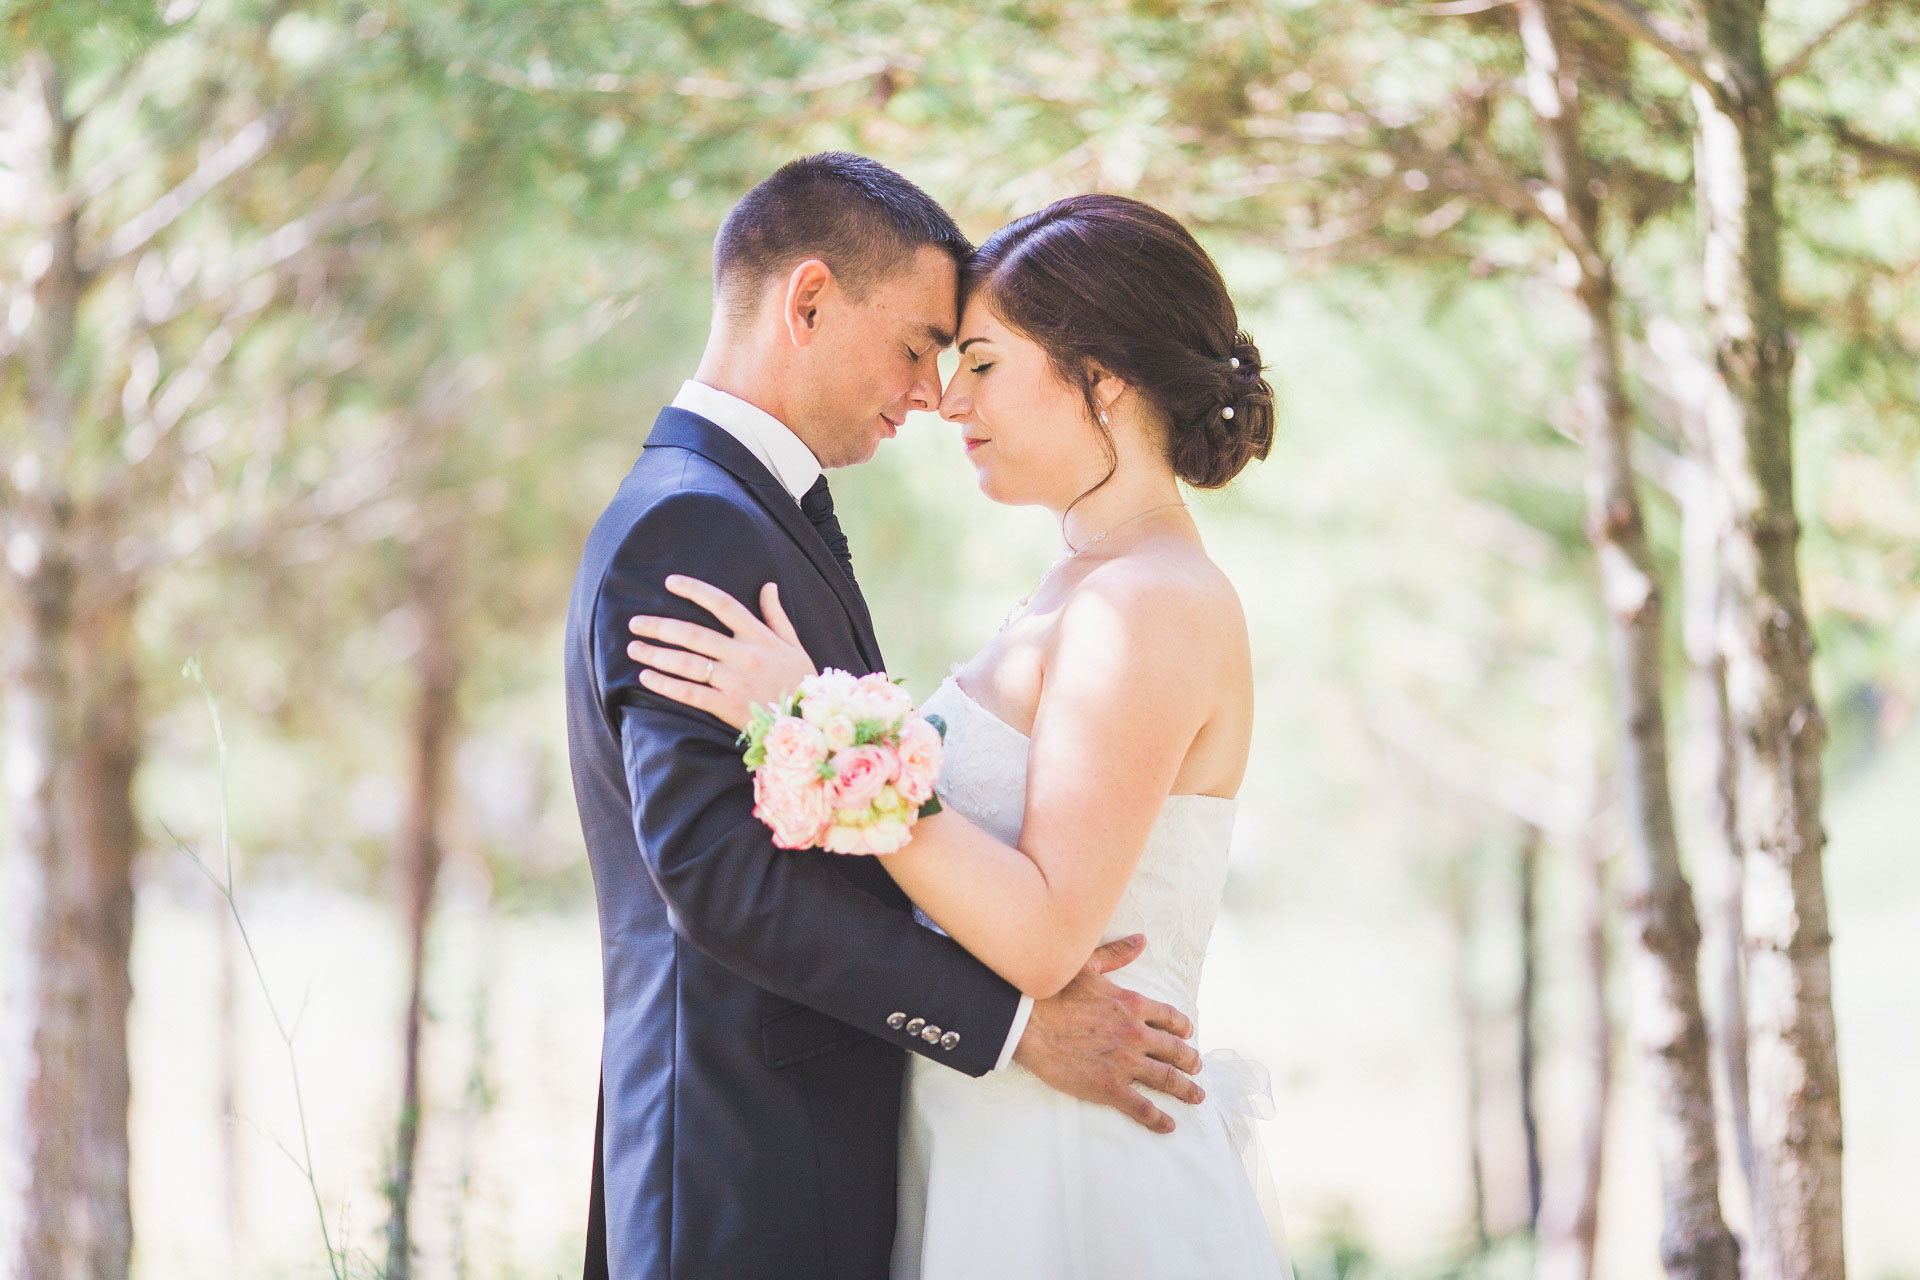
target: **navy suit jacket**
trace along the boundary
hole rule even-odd
[[[993,1068],[1019,1003],[1019,993],[949,939],[914,923],[909,902],[873,859],[777,849],[752,811],[751,783],[732,728],[642,688],[627,652],[629,616],[640,612],[713,622],[662,584],[673,571],[706,579],[756,609],[761,584],[771,580],[813,660],[861,674],[883,665],[864,600],[792,497],[742,444],[706,419],[671,407],[662,412],[639,460],[590,534],[575,581],[565,640],[570,763],[596,894],[602,946],[605,1019],[585,1276],[590,1280],[884,1280],[894,1231],[898,1129],[907,1049],[976,1076]],[[933,1041],[907,1033],[908,1019],[938,1028]]]

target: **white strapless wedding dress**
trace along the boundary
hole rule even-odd
[[[1148,1096],[1177,1123],[1173,1135],[1155,1135],[1116,1111],[1057,1092],[1018,1065],[976,1080],[918,1056],[911,1057],[902,1130],[898,1224],[892,1280],[1290,1280],[1292,1272],[1253,1119],[1271,1112],[1263,1070],[1225,1051],[1205,1055],[1205,1102],[1193,1108],[1155,1091]],[[1222,895],[1235,802],[1218,796],[1170,796],[1104,937],[1145,933],[1148,949],[1114,980],[1194,1017],[1201,968]],[[985,710],[950,677],[921,708],[947,720],[946,753],[939,789],[942,801],[1006,843],[1017,844],[1023,819],[1029,739]]]

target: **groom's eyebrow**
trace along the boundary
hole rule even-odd
[[[932,324],[923,323],[921,327],[923,335],[938,347],[944,348],[952,344],[954,336],[951,332]]]

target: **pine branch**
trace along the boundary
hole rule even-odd
[[[1833,138],[1842,145],[1869,160],[1902,172],[1916,182],[1920,184],[1920,149],[1871,137],[1856,130],[1843,119],[1835,117],[1824,121]]]
[[[110,270],[140,251],[214,189],[264,155],[282,125],[282,116],[270,112],[241,127],[227,142],[211,152],[187,178],[122,225],[107,239],[98,261],[88,268],[89,276]]]
[[[1806,70],[1813,57],[1844,28],[1879,6],[1884,0],[1857,0],[1850,8],[1807,42],[1800,51],[1775,67],[1773,79],[1776,85]]]
[[[1738,90],[1727,77],[1704,61],[1692,38],[1680,24],[1669,18],[1646,9],[1633,0],[1575,0],[1580,6],[1632,39],[1646,43],[1660,51],[1694,83],[1708,93],[1723,110],[1731,110],[1738,96]]]
[[[1487,12],[1515,3],[1517,0],[1435,0],[1429,3],[1413,3],[1406,6],[1409,11],[1420,16],[1448,17],[1474,15]]]
[[[130,318],[130,332],[148,334],[207,304],[232,304],[268,273],[282,271],[301,255],[319,245],[322,235],[369,222],[376,207],[376,196],[361,196],[318,207],[281,225],[235,256],[234,264],[225,271],[226,279],[209,292],[192,292],[182,289],[164,298],[161,309]]]
[[[1564,835],[1578,830],[1583,816],[1578,789],[1557,778],[1487,750],[1459,736],[1431,712],[1403,694],[1387,690],[1367,699],[1367,724],[1375,736],[1446,789],[1487,804],[1546,831]]]

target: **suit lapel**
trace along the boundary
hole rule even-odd
[[[645,447],[678,447],[697,453],[725,469],[738,480],[773,517],[804,552],[838,598],[850,619],[861,655],[872,670],[883,670],[883,662],[867,604],[794,498],[753,454],[730,434],[701,416],[670,406],[661,411]]]

